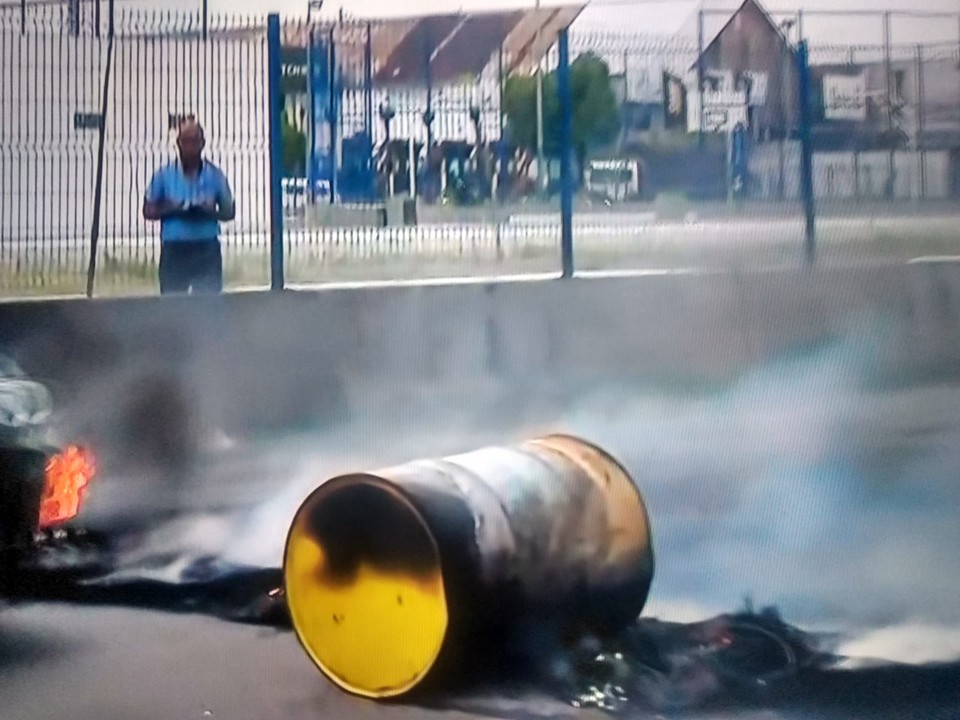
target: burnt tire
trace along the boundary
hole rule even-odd
[[[41,496],[43,491],[46,454],[35,450],[12,448],[0,448],[0,595],[7,596],[16,591],[19,571],[23,563],[32,553],[34,545],[34,536],[38,526]]]

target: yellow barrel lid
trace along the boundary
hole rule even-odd
[[[388,698],[406,694],[424,679],[437,659],[447,631],[448,611],[438,547],[425,520],[406,496],[393,485],[373,475],[353,475],[332,479],[313,492],[299,508],[288,534],[284,563],[285,592],[295,632],[306,652],[325,675],[344,690],[367,698]]]

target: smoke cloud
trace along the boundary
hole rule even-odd
[[[896,369],[891,337],[880,328],[862,327],[837,341],[748,368],[736,380],[713,388],[657,386],[638,368],[636,378],[609,378],[589,383],[560,377],[413,389],[375,403],[336,426],[270,436],[234,438],[197,414],[198,436],[205,438],[189,455],[189,480],[168,486],[160,473],[151,484],[119,473],[102,479],[92,491],[84,522],[111,528],[143,516],[135,541],[120,550],[117,575],[178,582],[198,560],[213,558],[224,567],[278,568],[289,523],[302,500],[323,480],[344,472],[375,469],[419,457],[443,455],[559,430],[580,435],[608,450],[624,464],[643,490],[652,518],[657,567],[646,616],[674,621],[698,620],[742,606],[747,597],[759,606],[776,605],[790,622],[812,630],[838,632],[855,653],[906,661],[959,658],[960,597],[960,529],[954,517],[960,502],[960,375],[903,374]],[[910,627],[941,635],[936,648],[922,654],[912,648]]]
[[[779,607],[792,622],[871,638],[842,648],[908,660],[920,657],[897,628],[955,628],[960,626],[960,578],[954,570],[960,557],[960,531],[954,517],[960,502],[960,378],[891,376],[886,365],[887,337],[881,332],[860,332],[813,351],[777,360],[750,370],[729,386],[704,394],[638,393],[635,388],[614,385],[587,395],[565,415],[567,429],[590,438],[620,458],[640,485],[650,506],[658,565],[647,612],[674,621],[737,607],[745,598]],[[953,629],[924,659],[960,658],[960,644]]]

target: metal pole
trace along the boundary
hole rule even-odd
[[[338,160],[338,131],[339,105],[337,95],[340,86],[337,80],[335,32],[335,27],[331,27],[329,35],[329,99],[330,155],[330,204],[336,204],[338,189],[337,177],[339,165]]]
[[[432,149],[433,138],[432,123],[433,119],[432,76],[431,56],[432,40],[429,35],[429,26],[424,25],[425,49],[425,75],[427,96],[426,101],[427,106],[426,108],[430,122],[427,123],[427,157]]]
[[[416,169],[415,146],[415,141],[412,133],[408,140],[408,195],[411,199],[416,197]]]
[[[374,173],[373,164],[374,145],[373,134],[373,82],[372,69],[373,65],[372,56],[372,25],[368,21],[367,26],[365,53],[364,84],[365,110],[365,125],[367,136],[366,174],[364,180],[365,192],[369,192],[372,201],[373,188],[374,184],[372,178]]]
[[[203,0],[202,5],[202,37],[205,42],[208,40],[209,20],[209,0]]]
[[[507,173],[507,169],[505,128],[504,97],[504,52],[503,45],[501,42],[498,53],[498,64],[499,122],[498,165],[499,175],[497,191],[497,195],[501,202],[505,199],[504,191]]]
[[[271,290],[283,290],[284,283],[282,180],[283,174],[281,124],[281,41],[280,18],[278,14],[269,14],[268,19],[267,37],[268,57],[269,146],[270,192],[271,221],[270,226]]]
[[[917,128],[916,147],[918,154],[920,178],[920,198],[926,198],[926,158],[922,143],[925,126],[925,98],[923,58],[923,45],[917,44]]]
[[[807,264],[812,265],[815,260],[815,205],[813,175],[813,163],[811,133],[811,110],[809,62],[807,41],[803,40],[798,44],[797,60],[799,96],[801,152],[801,176],[802,194],[805,212],[805,252]]]
[[[703,62],[704,45],[705,41],[704,36],[705,30],[704,26],[705,18],[704,10],[701,8],[698,12],[698,43],[697,74],[698,92],[699,100],[698,143],[701,148],[704,146],[705,139],[704,134],[704,118],[705,112],[704,103],[705,99],[704,88],[704,73]]]
[[[893,96],[891,47],[892,42],[891,31],[891,14],[888,10],[883,16],[884,52],[884,64],[886,95],[886,114],[888,137],[892,142],[893,130]],[[893,199],[894,191],[894,171],[895,167],[894,160],[894,150],[891,146],[888,157],[888,179],[886,191],[887,198]]]
[[[21,0],[21,34],[25,34],[26,18],[27,11],[26,10],[26,0]]]
[[[308,111],[307,115],[308,121],[306,151],[306,176],[308,185],[307,196],[308,203],[312,208],[316,203],[316,187],[315,160],[316,138],[316,100],[314,88],[315,58],[316,48],[315,31],[309,16],[312,9],[312,3],[308,7],[308,34],[307,57],[307,91]]]
[[[112,33],[108,39],[106,64],[102,92],[100,121],[99,125],[97,170],[96,174],[90,249],[86,289],[87,298],[92,298],[94,290],[102,204],[102,193],[105,146],[105,131],[108,103],[114,39]]]
[[[537,178],[538,190],[545,196],[549,186],[548,174],[545,170],[543,113],[543,86],[542,57],[540,53],[542,21],[539,15],[540,5],[540,0],[536,0],[537,20],[537,28],[535,44],[535,51],[537,55],[536,78],[536,100],[537,166],[538,170]]]
[[[80,0],[69,0],[68,11],[69,30],[74,37],[78,37],[81,23],[81,9]]]
[[[424,33],[423,37],[424,45],[424,68],[426,88],[426,110],[423,118],[426,128],[426,136],[425,159],[424,177],[426,181],[426,193],[432,193],[433,183],[432,162],[431,164],[433,141],[433,124],[435,115],[433,109],[431,52],[432,48],[432,40],[430,36],[429,25],[424,25]],[[444,168],[444,177],[447,172]]]
[[[108,36],[113,39],[115,32],[115,0],[108,0]]]
[[[561,115],[560,155],[561,173],[561,233],[562,277],[571,279],[574,271],[572,222],[573,200],[573,183],[571,161],[573,138],[572,126],[573,114],[570,72],[568,30],[564,28],[559,35],[559,61],[557,70],[558,92]]]

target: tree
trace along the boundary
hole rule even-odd
[[[572,63],[570,69],[571,96],[573,111],[573,149],[578,168],[578,174],[582,182],[587,159],[592,149],[615,140],[620,129],[620,118],[607,64],[595,55],[585,53]],[[536,113],[536,78],[532,76],[510,76],[504,86],[504,110],[511,139],[514,144],[532,153],[536,151],[537,120]],[[543,77],[543,94],[544,152],[549,158],[560,158],[560,108],[556,70]]]
[[[616,138],[620,130],[620,119],[615,95],[612,87],[608,65],[601,59],[591,54],[579,56],[571,66],[571,89],[573,112],[573,141],[581,182],[585,171],[586,160],[589,152],[592,148],[609,144]]]

